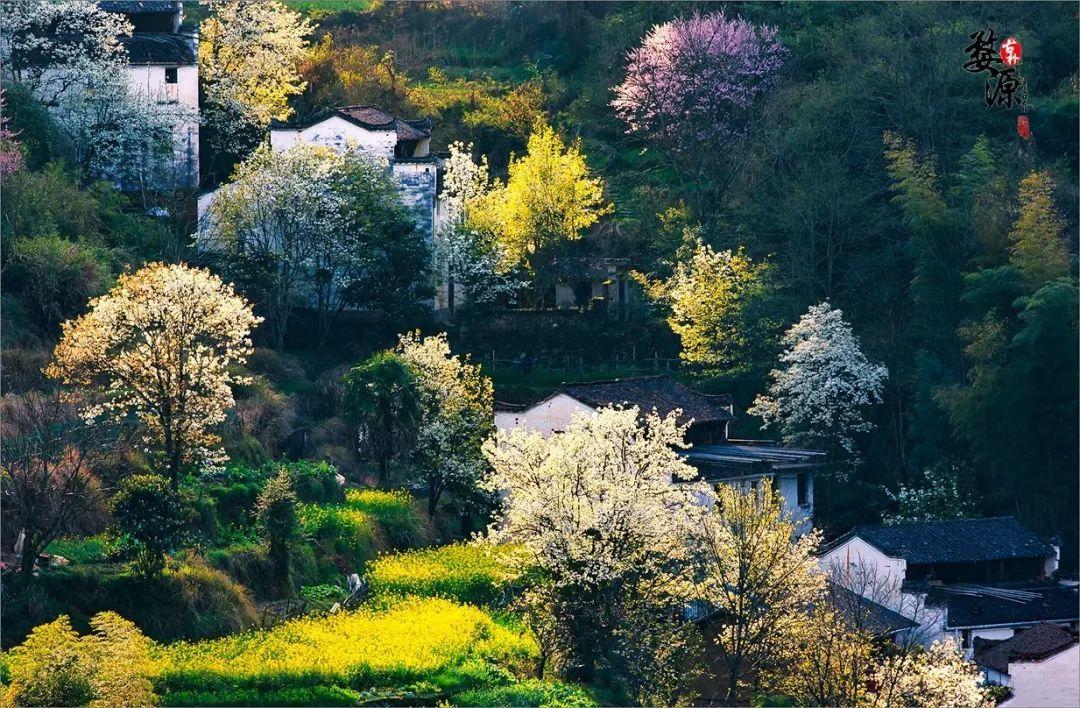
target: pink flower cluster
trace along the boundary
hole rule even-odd
[[[0,177],[5,177],[18,171],[23,165],[23,157],[20,144],[16,141],[17,133],[7,128],[7,119],[0,117]],[[3,93],[0,91],[0,112],[2,112],[4,104]]]
[[[652,27],[640,46],[627,53],[627,79],[614,89],[616,97],[611,104],[632,133],[641,133],[667,141],[676,140],[678,148],[690,148],[683,138],[694,140],[724,138],[738,132],[737,118],[754,100],[774,86],[787,51],[779,42],[776,28],[755,25],[738,17],[729,19],[722,11],[705,15],[695,14]]]

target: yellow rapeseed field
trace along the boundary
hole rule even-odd
[[[494,663],[519,675],[530,674],[538,655],[537,643],[525,630],[494,621],[484,610],[438,598],[407,598],[390,603],[385,609],[367,608],[315,618],[307,617],[286,622],[269,630],[251,632],[195,643],[180,642],[157,649],[158,683],[173,690],[214,685],[272,687],[306,685],[345,685],[355,688],[404,684],[428,679],[469,662]]]

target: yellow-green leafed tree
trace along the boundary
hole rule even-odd
[[[559,245],[581,238],[585,230],[614,208],[604,200],[604,182],[590,172],[577,140],[569,145],[549,126],[538,122],[529,138],[525,155],[511,159],[506,184],[498,184],[473,208],[470,219],[476,227],[494,232],[508,265],[525,267],[536,282],[536,291],[539,297],[550,282],[549,271],[554,251]]]
[[[722,658],[719,664],[727,675],[728,702],[734,702],[761,674],[779,661],[791,637],[806,633],[809,610],[824,599],[826,576],[820,571],[815,553],[820,537],[816,530],[796,539],[794,522],[783,509],[781,495],[767,487],[747,493],[722,483],[715,492],[714,512],[703,516],[701,539],[702,564],[701,591],[707,601],[727,617],[715,637]]]
[[[730,370],[746,364],[749,347],[761,336],[768,324],[764,320],[748,321],[747,310],[768,294],[769,263],[753,261],[743,249],[716,251],[698,239],[691,253],[676,263],[673,274],[668,279],[654,280],[638,275],[649,297],[669,308],[667,322],[681,340],[681,358],[687,362],[715,369]]]
[[[184,266],[153,263],[132,274],[123,275],[109,293],[91,301],[89,313],[63,324],[62,336],[44,373],[66,385],[89,391],[93,400],[85,412],[92,418],[103,417],[121,420],[134,416],[140,423],[144,446],[176,486],[182,469],[191,464],[214,465],[224,460],[214,428],[223,422],[234,401],[231,385],[245,381],[235,371],[251,351],[250,331],[261,321],[243,298],[235,294],[232,287],[207,271]]]
[[[81,637],[73,630],[66,615],[35,628],[23,643],[11,651],[8,660],[11,680],[2,696],[4,705],[19,706],[88,705],[94,708],[155,705],[158,701],[149,678],[154,668],[151,653],[152,642],[142,634],[135,625],[114,612],[102,612],[91,618],[92,634]]]
[[[236,142],[246,131],[264,129],[272,119],[284,120],[292,114],[288,99],[304,90],[305,84],[300,77],[300,65],[308,51],[307,38],[314,28],[297,13],[275,0],[210,0],[210,16],[201,23],[198,55],[200,78],[205,88],[205,116],[218,148],[233,151],[243,146]]]
[[[1066,242],[1063,236],[1066,223],[1054,204],[1053,197],[1054,182],[1048,172],[1036,170],[1020,181],[1019,194],[1020,213],[1010,237],[1010,262],[1017,267],[1025,281],[1037,287],[1048,281],[1069,274],[1069,257]]]

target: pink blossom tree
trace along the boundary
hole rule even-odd
[[[23,165],[23,156],[20,144],[17,140],[17,133],[9,128],[7,118],[3,116],[0,120],[0,177],[6,177],[18,171]],[[2,112],[4,105],[3,91],[0,91],[0,112]]]
[[[626,123],[629,133],[642,135],[661,145],[667,152],[677,170],[697,179],[715,178],[719,173],[732,173],[732,169],[716,170],[721,160],[729,164],[727,144],[745,133],[749,109],[757,99],[775,86],[787,51],[779,42],[776,28],[756,25],[739,17],[730,18],[720,11],[704,15],[698,13],[655,26],[645,36],[641,45],[627,53],[627,74],[625,80],[613,89],[615,97],[611,104],[619,118]]]

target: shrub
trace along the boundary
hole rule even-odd
[[[91,620],[92,634],[81,638],[72,628],[68,616],[63,615],[52,622],[36,627],[22,644],[12,651],[7,662],[11,682],[4,697],[6,704],[26,706],[80,705],[88,703],[99,706],[150,705],[158,702],[148,677],[154,668],[150,657],[152,644],[135,625],[114,612],[102,612]]]
[[[256,501],[255,512],[256,519],[261,532],[268,545],[270,559],[274,567],[276,579],[291,593],[291,585],[289,581],[289,557],[291,548],[299,533],[299,523],[297,515],[298,501],[290,475],[283,469],[279,475],[268,482]]]
[[[305,502],[320,503],[330,503],[344,501],[344,496],[336,467],[326,462],[299,461],[281,464],[281,469],[287,472],[291,479],[298,497]]]
[[[257,622],[258,616],[246,590],[220,571],[210,567],[196,557],[173,569],[168,569],[160,576],[148,578],[136,573],[107,566],[71,566],[43,572],[30,587],[38,594],[32,624],[24,621],[33,608],[19,608],[13,598],[28,594],[23,590],[8,595],[10,581],[4,578],[3,637],[7,643],[19,642],[33,624],[53,619],[63,612],[69,614],[77,629],[89,628],[88,617],[100,611],[113,610],[134,622],[150,637],[159,641],[213,637],[250,628]]]
[[[379,545],[377,538],[377,529],[372,519],[363,512],[341,505],[325,506],[305,504],[299,508],[299,518],[304,534],[313,540],[323,556],[339,556],[338,566],[342,571],[355,572],[376,556]]]
[[[86,301],[104,291],[111,277],[105,256],[98,249],[64,239],[54,234],[16,240],[12,246],[11,261],[6,277],[11,291],[19,294],[47,335],[58,332],[60,323],[80,313],[86,306]]]
[[[404,491],[388,491],[370,489],[366,490],[351,490],[346,493],[346,503],[349,507],[363,512],[374,518],[384,530],[392,547],[396,549],[401,549],[425,545],[428,541],[424,523],[415,511],[411,495]]]
[[[169,703],[171,695],[187,691],[298,689],[319,686],[342,686],[359,690],[389,686],[407,686],[423,681],[454,690],[476,688],[488,681],[510,682],[514,675],[507,671],[528,672],[535,670],[539,648],[524,629],[498,621],[480,609],[443,600],[412,598],[404,601],[321,617],[305,617],[280,624],[271,629],[235,635],[216,640],[194,643],[182,642],[160,648],[159,657],[162,668],[156,683]]]
[[[371,564],[367,577],[373,592],[384,595],[415,595],[429,597],[442,597],[475,604],[502,606],[506,604],[520,573],[513,568],[512,555],[516,551],[503,547],[487,547],[476,544],[455,544],[446,546],[383,556]]]
[[[228,484],[207,485],[203,489],[204,495],[214,501],[217,524],[223,527],[234,525],[247,526],[251,524],[254,505],[263,484],[261,480],[257,482],[239,482]]]
[[[530,679],[509,685],[476,689],[463,692],[452,697],[451,703],[455,705],[474,706],[549,706],[553,708],[571,708],[597,706],[597,700],[584,688],[556,681],[546,681]]]
[[[137,549],[137,566],[144,575],[149,576],[159,574],[163,566],[165,554],[179,546],[184,537],[188,526],[194,519],[194,513],[189,501],[172,488],[166,478],[158,475],[134,475],[123,480],[111,504],[112,513],[120,530]]]
[[[68,617],[64,614],[52,622],[35,627],[30,633],[25,642],[12,651],[9,658],[10,683],[5,696],[4,704],[29,706],[84,705],[92,699],[93,695],[87,671],[89,660],[79,636],[72,628]]]

